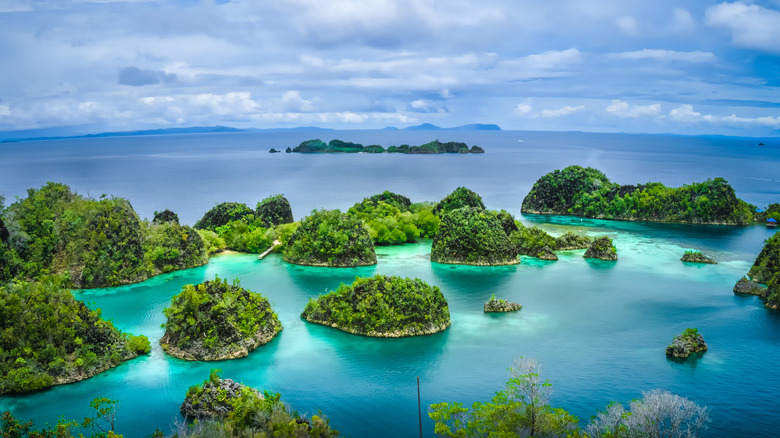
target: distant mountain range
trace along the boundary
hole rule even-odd
[[[90,134],[75,134],[64,132],[59,128],[21,131],[12,131],[0,132],[0,142],[27,141],[31,140],[77,138],[96,138],[132,136],[192,134],[215,133],[264,132],[319,131],[334,131],[334,129],[315,127],[317,126],[285,128],[258,129],[254,128],[242,129],[222,126],[207,127],[167,128],[148,130],[109,132]],[[458,131],[473,131],[478,130],[501,131],[500,127],[495,124],[470,124],[447,128],[443,128],[429,123],[402,128],[392,127],[383,128],[385,130],[435,130]]]

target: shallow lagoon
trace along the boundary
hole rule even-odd
[[[470,402],[488,399],[507,381],[507,369],[519,355],[540,360],[544,375],[553,384],[555,405],[565,407],[584,421],[612,400],[627,402],[654,388],[665,388],[711,407],[714,420],[708,436],[767,435],[780,419],[775,407],[780,384],[775,364],[780,360],[780,313],[765,310],[756,297],[735,297],[730,288],[748,270],[763,241],[772,231],[759,227],[687,226],[598,221],[556,217],[525,217],[525,223],[535,223],[555,233],[571,230],[612,236],[621,259],[614,263],[582,259],[583,250],[562,252],[555,263],[526,258],[521,265],[490,268],[442,265],[429,262],[430,242],[378,249],[378,266],[343,270],[289,265],[274,254],[259,262],[255,255],[216,255],[207,266],[157,277],[143,283],[116,288],[77,292],[77,297],[98,308],[121,329],[147,335],[154,341],[152,355],[128,362],[93,379],[35,394],[0,399],[0,408],[12,410],[17,417],[54,422],[58,415],[79,419],[88,414],[88,402],[97,395],[119,400],[118,429],[129,437],[148,435],[158,427],[167,432],[175,421],[187,387],[205,379],[211,368],[223,369],[223,375],[262,389],[281,392],[285,401],[310,416],[320,408],[344,436],[409,436],[416,433],[417,423],[415,377],[420,375],[423,406],[440,401]],[[162,335],[163,309],[183,285],[215,277],[240,279],[243,286],[267,296],[285,328],[277,339],[243,359],[210,363],[187,362],[165,356],[156,342]],[[299,316],[308,299],[335,288],[340,283],[377,273],[417,277],[440,287],[451,305],[452,326],[441,334],[407,339],[371,339],[304,322]],[[679,362],[666,359],[663,348],[685,327],[699,327],[711,349],[700,358]],[[485,315],[481,306],[492,294],[524,304],[520,313]],[[678,259],[687,248],[700,248],[720,262],[716,265],[683,264]],[[424,431],[432,437],[432,421],[424,418]]]

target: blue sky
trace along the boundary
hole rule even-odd
[[[496,123],[506,129],[780,136],[780,0],[750,1],[508,0],[238,0],[234,1],[0,0],[0,131],[69,127],[83,133],[91,132],[216,125],[265,128],[313,125],[345,129],[364,129],[432,123],[445,127],[473,123]]]

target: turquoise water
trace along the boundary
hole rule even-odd
[[[60,416],[79,419],[89,414],[88,402],[97,395],[119,400],[117,428],[128,437],[146,436],[159,427],[167,433],[179,417],[178,408],[188,387],[205,379],[211,368],[221,368],[223,375],[261,389],[282,392],[283,400],[309,416],[320,409],[345,436],[411,436],[417,433],[416,376],[420,376],[423,407],[441,401],[471,402],[488,399],[504,385],[514,357],[538,358],[554,389],[553,402],[585,420],[614,400],[626,402],[653,388],[665,388],[713,409],[710,436],[772,435],[780,417],[776,409],[780,380],[776,367],[780,357],[780,313],[766,310],[756,297],[736,297],[730,290],[736,280],[746,272],[771,231],[761,227],[682,226],[529,216],[523,219],[558,234],[569,229],[595,235],[605,233],[613,238],[621,257],[616,263],[583,260],[583,250],[562,252],[555,263],[526,258],[520,266],[480,267],[442,265],[429,262],[430,242],[378,249],[377,266],[344,270],[287,265],[275,254],[259,262],[254,255],[217,255],[204,267],[163,275],[133,286],[77,292],[78,298],[99,309],[121,329],[149,336],[154,341],[151,355],[125,363],[92,379],[34,394],[0,398],[0,409],[10,409],[17,417],[52,423]],[[162,335],[163,309],[183,285],[215,277],[239,278],[244,287],[263,293],[270,301],[285,328],[277,338],[243,359],[208,363],[187,362],[165,356],[156,342]],[[304,322],[299,316],[308,300],[355,278],[378,273],[417,277],[440,287],[449,303],[453,325],[444,332],[430,336],[401,339],[371,339]],[[668,361],[663,350],[673,337],[687,327],[698,327],[711,349],[701,357],[684,362]],[[484,315],[481,305],[493,294],[523,304],[520,312],[498,315]],[[678,258],[689,248],[700,248],[720,262],[716,265],[683,264]],[[433,423],[425,417],[425,436],[432,436]]]

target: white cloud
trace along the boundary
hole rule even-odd
[[[623,16],[618,18],[615,22],[616,26],[624,33],[631,36],[639,36],[639,23],[637,19],[632,16]]]
[[[544,118],[556,118],[565,116],[581,111],[585,109],[585,105],[581,105],[577,106],[565,106],[558,109],[552,110],[542,110],[540,114]]]
[[[311,100],[307,100],[303,99],[299,91],[295,90],[288,90],[282,96],[282,105],[284,110],[290,112],[310,112],[314,110],[314,102]]]
[[[10,107],[6,105],[0,105],[0,116],[7,116],[11,115]]]
[[[660,61],[681,61],[697,63],[706,62],[713,62],[717,60],[716,56],[712,52],[696,51],[687,51],[689,52],[680,51],[657,49],[648,49],[647,48],[637,51],[623,52],[615,54],[616,57],[631,60],[652,59]]]
[[[690,33],[694,31],[696,27],[696,25],[689,11],[681,8],[675,8],[672,13],[673,15],[673,19],[671,27],[673,31],[681,33]]]
[[[780,53],[780,12],[757,5],[740,2],[730,3],[724,2],[707,9],[705,16],[708,24],[729,29],[731,33],[734,44],[745,47]]]
[[[780,129],[780,117],[765,116],[757,117],[744,117],[733,114],[726,116],[717,116],[709,114],[703,114],[694,110],[692,105],[686,104],[670,111],[669,116],[670,119],[687,124],[705,122],[717,125],[723,125],[741,127],[767,127],[776,129]]]
[[[516,107],[514,111],[516,115],[523,116],[528,115],[533,109],[532,105],[523,103],[519,103]]]
[[[628,118],[634,118],[650,116],[658,116],[661,112],[661,104],[654,104],[643,106],[636,105],[634,106],[629,105],[627,102],[619,100],[613,100],[609,106],[604,110],[607,112],[619,117]]]

